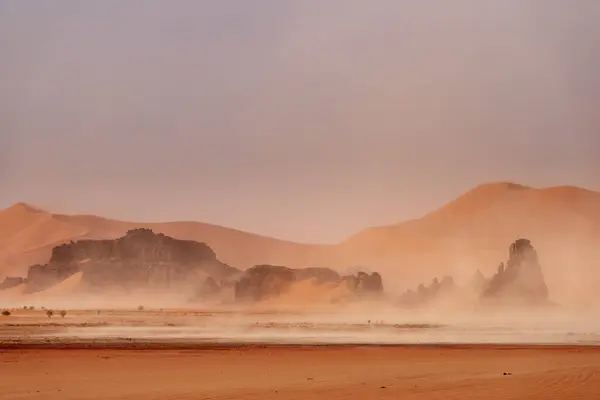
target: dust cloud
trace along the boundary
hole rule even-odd
[[[155,292],[138,292],[121,297],[114,295],[92,296],[78,293],[39,295],[25,295],[8,303],[2,298],[2,304],[13,308],[11,317],[0,319],[0,342],[47,341],[63,343],[120,343],[143,342],[205,344],[218,343],[311,344],[423,344],[457,343],[508,344],[600,344],[600,320],[594,317],[600,309],[584,309],[553,304],[535,307],[480,304],[471,296],[453,294],[436,300],[422,307],[410,308],[399,306],[391,295],[378,299],[351,300],[343,290],[299,281],[290,291],[280,297],[249,305],[235,304],[190,303],[175,295]],[[51,318],[46,315],[46,309],[69,310],[63,319],[56,312]],[[25,310],[20,306],[35,306],[34,310]]]

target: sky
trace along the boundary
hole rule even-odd
[[[482,182],[511,181],[536,186],[573,184],[600,191],[600,3],[596,0],[427,0],[109,0],[84,2],[77,0],[0,0],[0,208],[22,200],[55,212],[96,214],[120,219],[144,221],[197,220],[302,242],[336,242],[368,226],[390,224],[423,215]]]

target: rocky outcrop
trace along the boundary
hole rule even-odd
[[[236,282],[234,292],[236,301],[245,301],[252,302],[264,300],[271,297],[276,297],[287,291],[292,284],[296,281],[296,275],[293,269],[283,266],[261,265],[257,265],[245,271],[242,277]]]
[[[0,284],[0,290],[9,289],[25,283],[25,279],[21,277],[6,277]]]
[[[360,271],[359,271],[356,276],[352,275],[345,276],[341,279],[347,286],[351,291],[359,293],[375,293],[375,294],[383,292],[383,286],[382,279],[380,274],[376,272],[370,274]]]
[[[408,290],[400,297],[399,301],[401,305],[412,306],[425,305],[455,289],[454,279],[449,276],[445,276],[440,282],[438,278],[433,279],[429,286],[425,286],[424,284],[420,284],[416,290],[417,291]]]
[[[37,265],[30,267],[27,278],[29,291],[38,291],[53,285],[78,272],[82,272],[82,284],[87,290],[120,289],[127,291],[140,288],[179,289],[187,287],[197,290],[204,282],[207,275],[217,280],[232,279],[241,271],[220,262],[210,247],[204,243],[176,239],[160,234],[156,234],[148,229],[136,229],[127,232],[125,236],[112,240],[83,240],[62,245],[54,248],[49,263],[45,265]]]
[[[356,291],[360,293],[383,293],[383,284],[381,275],[379,273],[375,272],[368,274],[364,272],[358,272],[357,277],[357,282]]]
[[[382,277],[377,273],[367,274],[361,271],[355,276],[346,276],[342,277],[335,271],[325,268],[314,268],[294,269],[282,266],[258,265],[247,270],[235,285],[235,300],[240,301],[246,301],[255,302],[279,296],[288,291],[294,282],[310,279],[317,284],[326,284],[333,283],[339,285],[345,284],[353,292],[359,294],[379,294],[383,292]]]
[[[496,274],[492,278],[483,292],[482,298],[501,298],[518,300],[522,300],[527,302],[540,303],[547,302],[549,293],[543,275],[536,251],[529,240],[525,239],[519,239],[510,246],[509,253],[509,257],[506,265],[500,264]]]

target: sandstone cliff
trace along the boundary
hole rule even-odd
[[[235,300],[240,301],[246,301],[255,302],[277,297],[287,292],[294,283],[305,280],[312,280],[317,284],[328,284],[347,285],[351,292],[362,295],[369,294],[381,294],[383,290],[382,278],[378,273],[368,274],[360,272],[356,275],[342,277],[336,272],[327,268],[314,268],[294,269],[282,266],[262,265],[257,265],[245,271],[243,275],[235,284]]]
[[[509,258],[506,265],[502,264],[499,267],[497,272],[491,279],[484,291],[482,296],[485,298],[501,298],[528,301],[526,302],[542,303],[548,301],[549,292],[538,260],[538,256],[530,241],[526,239],[519,239],[510,245],[509,254]]]
[[[176,239],[160,234],[156,234],[148,229],[135,229],[127,232],[126,236],[113,240],[82,240],[58,246],[53,249],[51,258],[48,264],[30,266],[27,278],[28,291],[32,292],[42,290],[59,282],[80,271],[83,273],[81,284],[88,290],[119,289],[127,291],[141,288],[174,289],[185,287],[198,290],[208,276],[218,281],[232,279],[241,271],[220,262],[211,248],[204,243]]]

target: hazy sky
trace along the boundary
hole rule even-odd
[[[54,211],[92,213],[132,220],[200,220],[300,241],[337,241],[365,226],[392,223],[423,214],[477,184],[488,181],[510,180],[533,185],[573,184],[600,190],[600,0],[523,0],[288,0],[106,0],[88,1],[0,0],[0,208],[22,200]]]

